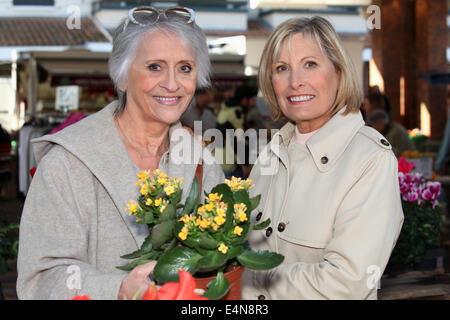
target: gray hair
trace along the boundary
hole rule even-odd
[[[204,88],[210,86],[210,72],[211,66],[208,54],[208,49],[205,35],[198,25],[194,22],[187,24],[186,19],[176,16],[172,16],[167,20],[159,20],[155,23],[144,26],[129,23],[123,32],[124,25],[128,19],[124,19],[114,32],[112,53],[108,62],[109,74],[115,86],[119,101],[118,107],[115,111],[116,116],[124,110],[126,103],[126,91],[123,91],[119,88],[127,82],[128,70],[135,56],[141,40],[144,34],[156,31],[170,32],[178,36],[184,45],[192,50],[195,56],[198,71],[197,80],[197,88]]]

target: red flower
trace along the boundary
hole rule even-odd
[[[194,291],[196,287],[195,281],[192,275],[188,272],[181,269],[179,271],[179,283],[171,282],[165,283],[156,293],[156,288],[154,284],[151,284],[144,295],[143,300],[204,300],[208,300],[208,298],[201,296],[197,295]]]
[[[32,179],[33,178],[37,168],[35,167],[29,170],[29,171],[31,175]]]
[[[157,293],[157,289],[154,283],[150,284],[142,299],[143,300],[156,300]]]
[[[404,159],[404,157],[400,157],[398,160],[398,171],[407,174],[405,173],[409,173],[414,167],[414,163],[413,162],[409,162]]]
[[[70,300],[91,300],[89,296],[85,294],[81,294],[79,295],[75,296]]]

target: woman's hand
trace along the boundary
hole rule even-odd
[[[149,275],[153,273],[153,270],[156,264],[156,261],[154,261],[135,267],[130,273],[130,274],[123,279],[119,292],[118,297],[119,300],[130,300],[139,292],[136,298],[137,300],[141,300],[148,287],[151,282]]]

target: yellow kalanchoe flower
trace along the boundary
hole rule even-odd
[[[184,241],[185,240],[186,240],[188,235],[189,229],[185,226],[184,226],[181,231],[180,231],[178,235],[180,239]]]
[[[236,226],[233,232],[235,234],[239,236],[241,236],[243,230],[244,229],[238,226]]]
[[[140,180],[145,181],[143,180],[148,180],[149,178],[149,171],[147,170],[143,170],[145,171],[142,171],[138,173],[137,172],[137,176],[139,179]]]
[[[145,204],[148,206],[150,206],[153,202],[151,198],[149,198],[147,199]]]
[[[159,198],[155,200],[154,203],[155,206],[158,207],[162,204],[162,200],[163,199]]]
[[[211,224],[211,221],[206,219],[202,219],[200,222],[200,223],[199,227],[204,230],[204,229],[208,228]]]
[[[158,178],[157,181],[160,185],[164,186],[167,182],[167,179],[163,178]]]
[[[197,212],[201,214],[202,213],[204,212],[205,208],[204,204],[203,206],[200,206],[197,210]]]
[[[148,183],[145,183],[141,185],[140,193],[145,196],[146,195],[149,193],[149,187]]]
[[[178,220],[179,221],[181,221],[185,223],[186,224],[189,222],[190,218],[186,213],[185,215]]]
[[[175,189],[173,185],[168,185],[168,186],[164,188],[164,190],[167,195],[168,196],[172,195],[175,191]]]
[[[135,213],[136,213],[139,207],[138,203],[136,201],[132,200],[131,200],[127,202],[127,207],[126,205],[125,211],[128,211],[130,216]]]
[[[219,208],[216,209],[216,211],[219,216],[224,216],[226,214],[224,209],[219,207]]]
[[[214,203],[211,202],[209,203],[204,206],[207,211],[209,212],[213,211],[214,207],[215,209]]]
[[[219,226],[223,225],[226,221],[226,219],[222,216],[217,216],[214,218],[214,222]]]
[[[209,194],[208,197],[209,201],[211,202],[219,200],[222,198],[222,195],[219,197],[218,193],[213,193],[215,194]]]
[[[224,254],[226,254],[228,250],[228,247],[223,243],[221,243],[218,249],[218,250]]]
[[[240,220],[238,221],[242,222],[249,220],[247,218],[247,214],[246,216],[245,212],[241,211],[239,211],[235,216],[237,220]]]

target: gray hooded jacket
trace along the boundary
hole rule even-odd
[[[119,257],[138,249],[148,234],[147,226],[135,223],[135,217],[128,216],[124,210],[128,201],[137,198],[139,193],[136,174],[140,171],[131,160],[114,124],[114,111],[118,102],[113,102],[100,111],[53,135],[47,135],[32,141],[38,166],[26,199],[21,219],[18,264],[17,294],[20,299],[68,299],[80,293],[88,294],[92,299],[117,299],[121,283],[127,273],[114,268],[129,262]],[[203,148],[178,122],[169,129],[170,143],[169,151],[162,156],[159,166],[171,177],[184,177],[182,202],[188,194],[199,160],[203,158],[203,190],[209,192],[214,185],[224,182],[224,174],[209,151]]]

